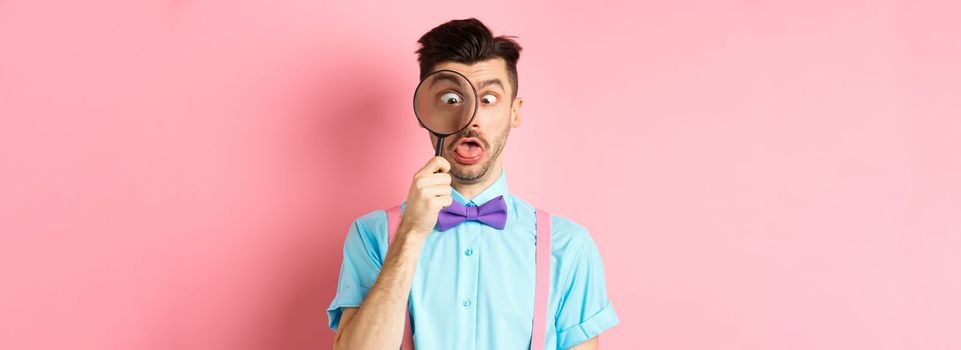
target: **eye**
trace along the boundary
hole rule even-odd
[[[462,98],[459,94],[452,92],[449,92],[442,94],[440,98],[443,103],[448,104],[458,104],[462,102]]]
[[[481,102],[485,104],[493,104],[497,102],[497,98],[494,94],[488,94],[481,97]]]

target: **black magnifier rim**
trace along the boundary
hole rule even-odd
[[[420,125],[438,137],[444,137],[456,134],[460,132],[469,126],[476,115],[477,109],[477,90],[467,77],[460,73],[449,69],[435,70],[423,78],[418,84],[413,95],[413,107],[415,115]],[[425,125],[417,111],[417,92],[423,83],[431,76],[441,72],[447,72],[455,74],[463,78],[471,88],[475,100],[474,103],[474,107],[470,118],[466,124],[462,128],[448,134],[442,134],[435,131]]]

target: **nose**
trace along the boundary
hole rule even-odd
[[[479,129],[483,123],[482,119],[485,117],[483,117],[483,113],[475,113],[472,120],[471,120],[469,125],[468,128],[475,128]]]
[[[481,129],[481,124],[479,120],[479,116],[475,116],[475,117],[470,123],[461,133],[466,135],[471,134],[478,134]]]

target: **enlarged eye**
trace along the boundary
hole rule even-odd
[[[449,92],[442,94],[440,98],[443,103],[448,104],[458,104],[462,102],[462,98],[459,94],[452,92]]]
[[[497,102],[497,98],[494,94],[488,94],[481,97],[481,102],[485,104],[493,104]]]

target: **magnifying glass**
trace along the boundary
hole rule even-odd
[[[441,156],[443,151],[445,137],[461,132],[470,124],[476,113],[477,107],[476,89],[464,75],[452,70],[438,70],[425,77],[418,85],[415,91],[413,102],[414,112],[421,125],[438,138],[435,148],[435,156]]]

